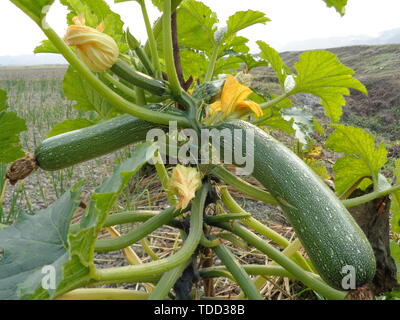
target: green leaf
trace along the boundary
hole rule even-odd
[[[34,51],[35,54],[40,53],[50,53],[59,54],[59,51],[58,51],[50,40],[43,40],[40,45],[35,48]]]
[[[400,189],[392,194],[391,195],[392,204],[391,207],[392,218],[391,222],[392,230],[395,233],[400,233]],[[400,184],[400,159],[396,161],[396,167],[395,174],[397,181],[398,184]]]
[[[262,41],[257,41],[257,43],[261,50],[260,57],[268,62],[270,67],[274,70],[283,89],[284,85],[287,76],[292,74],[291,70],[286,66],[282,59],[277,51],[264,42]]]
[[[204,77],[207,71],[208,64],[207,59],[204,54],[200,53],[190,49],[184,49],[180,51],[181,55],[181,60],[184,72],[184,76],[187,80],[191,76],[198,79],[203,80]]]
[[[223,57],[227,55],[232,55],[236,56],[239,54],[245,53],[243,54],[249,53],[250,49],[247,45],[248,41],[250,40],[246,38],[241,36],[233,36],[225,41],[220,47],[219,52],[219,57]]]
[[[6,91],[0,90],[0,163],[8,163],[13,161],[23,156],[24,154],[21,149],[19,137],[18,135],[23,131],[27,130],[24,119],[19,118],[15,112],[4,112],[9,107],[6,105],[7,101],[7,96]]]
[[[84,111],[86,112],[91,111],[95,111],[100,117],[104,119],[108,119],[113,117],[117,114],[117,110],[110,104],[98,93],[80,76],[78,72],[71,67],[69,67],[64,77],[63,86],[64,96],[70,100],[76,101],[77,103],[74,107],[78,110]]]
[[[302,143],[304,148],[306,148],[311,139],[310,135],[314,132],[315,128],[314,127],[314,118],[311,112],[303,108],[295,107],[290,108],[286,108],[280,111],[284,120],[288,121],[292,120],[292,126],[295,132],[295,137]]]
[[[229,74],[237,72],[235,71],[241,68],[241,65],[242,61],[239,57],[235,56],[230,56],[228,57],[219,59],[216,64],[214,73],[215,75],[220,74]]]
[[[89,283],[95,270],[94,261],[94,244],[107,216],[108,212],[112,209],[123,190],[134,175],[138,173],[141,167],[154,156],[157,146],[152,143],[144,143],[136,146],[133,157],[118,165],[114,170],[113,175],[106,179],[92,196],[81,222],[79,231],[75,234],[68,233],[72,213],[77,205],[76,199],[77,195],[66,194],[42,214],[33,216],[25,225],[16,225],[16,230],[7,228],[0,232],[0,243],[10,243],[11,249],[3,246],[6,260],[0,260],[0,283],[5,278],[4,286],[0,285],[0,299],[4,297],[10,299],[48,299],[61,295],[77,287],[83,286]],[[47,265],[54,267],[57,275],[57,288],[52,290],[43,288],[42,283],[43,274],[41,274],[42,267]],[[19,278],[20,269],[12,266],[19,265],[34,267],[33,273],[29,270]],[[32,239],[39,250],[32,251],[30,246],[26,246],[26,239],[30,245]],[[2,272],[7,278],[1,277]],[[19,239],[20,243],[14,240]],[[17,293],[14,291],[17,286]]]
[[[36,1],[28,0],[9,0],[13,3],[28,15],[33,20],[38,24],[41,25],[42,20],[46,15],[50,7],[54,2],[54,0],[34,0]]]
[[[93,125],[97,122],[82,118],[76,118],[78,119],[68,120],[64,120],[63,122],[59,123],[52,128],[48,134],[46,138],[49,138],[55,136],[72,131],[88,127]]]
[[[241,11],[237,12],[228,18],[227,25],[227,31],[224,38],[228,38],[234,35],[240,31],[253,25],[258,24],[264,24],[271,19],[267,18],[263,12],[251,10]]]
[[[383,143],[376,147],[375,141],[373,136],[362,129],[343,125],[333,125],[335,130],[326,142],[326,147],[331,149],[339,153],[343,153],[346,155],[337,161],[334,167],[336,173],[335,182],[337,193],[341,195],[358,181],[364,177],[371,177],[374,182],[378,184],[374,187],[379,189],[379,173],[384,164],[387,162],[387,151]]]
[[[214,35],[216,29],[215,25],[218,21],[216,14],[208,7],[200,1],[190,0],[183,2],[177,12],[177,19],[179,42],[181,46],[207,52],[210,52],[213,48],[215,44]]]
[[[263,60],[257,60],[250,54],[241,54],[237,56],[237,57],[242,60],[243,63],[245,63],[246,67],[247,70],[249,71],[255,68],[264,66],[266,67],[270,65],[265,61]]]
[[[397,269],[397,279],[399,283],[400,281],[400,244],[395,242],[396,241],[391,241],[390,243],[390,247],[391,255],[395,261]],[[398,298],[400,298],[400,291],[399,294]]]
[[[367,90],[364,85],[353,77],[354,71],[340,63],[336,55],[326,51],[321,50],[317,51],[312,51],[304,53],[300,56],[299,61],[294,65],[297,72],[297,77],[295,78],[296,84],[290,94],[305,93],[310,93],[321,98],[321,103],[326,111],[326,115],[334,122],[340,121],[342,113],[342,107],[346,105],[345,96],[350,95],[350,88],[355,89],[367,95]]]
[[[334,7],[338,13],[339,13],[343,16],[345,13],[345,9],[348,0],[323,0],[329,8],[330,7]]]
[[[35,278],[39,284],[43,278],[42,267],[49,265],[54,266],[57,273],[61,270],[63,264],[67,259],[67,238],[69,225],[73,213],[79,204],[78,199],[80,192],[70,190],[48,208],[44,210],[36,211],[33,215],[21,214],[15,224],[0,231],[0,247],[3,251],[3,257],[0,261],[0,300],[11,300],[17,298],[17,291],[22,290],[24,281]]]

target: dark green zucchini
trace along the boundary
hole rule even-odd
[[[144,141],[149,130],[156,128],[161,128],[160,125],[151,123],[134,117],[129,115],[121,115],[117,117],[83,129],[73,131],[46,139],[39,145],[35,151],[35,158],[40,168],[44,170],[51,171],[62,169],[93,159],[112,152],[133,143]],[[167,112],[172,112],[176,114],[182,114],[179,110],[170,107]],[[160,110],[161,106],[151,106],[151,108]]]
[[[351,284],[349,276],[353,270],[357,287],[361,286],[370,282],[375,274],[376,262],[372,248],[363,232],[341,202],[323,181],[296,155],[281,143],[258,128],[247,122],[236,120],[227,123],[223,123],[216,126],[218,130],[229,129],[232,135],[235,129],[242,137],[242,141],[246,141],[245,136],[247,130],[252,130],[254,134],[254,148],[251,152],[251,156],[254,160],[254,169],[253,176],[276,198],[303,245],[312,262],[323,279],[330,285],[338,289],[350,289],[343,286],[343,278],[345,284]],[[233,151],[231,145],[225,145],[224,148]],[[240,139],[237,134],[232,136],[233,140]],[[246,151],[246,146],[242,142],[243,148],[243,155]]]
[[[127,63],[120,59],[117,63],[112,66],[111,71],[115,73],[116,75],[134,86],[141,88],[155,95],[160,96],[165,96],[169,94],[169,90],[165,83],[135,70]]]

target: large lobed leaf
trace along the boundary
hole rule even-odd
[[[263,12],[251,10],[241,11],[237,12],[228,18],[227,23],[227,31],[224,38],[228,38],[235,35],[240,31],[249,27],[256,24],[264,24],[271,19],[267,18]]]
[[[200,1],[190,0],[183,2],[177,12],[177,18],[179,42],[181,46],[206,52],[210,52],[215,44],[214,35],[218,21],[216,13]]]
[[[334,122],[338,122],[342,114],[342,107],[346,105],[346,101],[344,96],[350,95],[350,88],[355,89],[367,95],[367,90],[364,85],[353,77],[354,71],[340,63],[336,55],[327,51],[318,50],[304,53],[300,56],[299,61],[294,65],[298,75],[295,77],[296,85],[290,94],[305,93],[310,93],[321,98],[321,103],[326,111],[326,115]]]
[[[274,70],[277,76],[282,88],[284,88],[285,81],[287,77],[287,76],[292,74],[291,70],[286,66],[282,59],[277,51],[264,42],[262,41],[257,41],[257,43],[261,50],[260,57],[268,62],[270,67]]]
[[[70,290],[90,283],[95,268],[93,263],[94,251],[94,246],[98,233],[102,227],[109,211],[114,205],[120,194],[130,180],[148,160],[152,158],[156,149],[156,145],[151,143],[144,143],[136,147],[133,157],[127,160],[116,167],[112,176],[106,179],[92,196],[80,225],[80,229],[76,234],[68,233],[71,217],[77,206],[78,191],[69,191],[47,209],[39,212],[32,216],[24,214],[14,225],[0,231],[0,239],[1,247],[4,251],[4,256],[0,263],[0,299],[48,299],[64,294]],[[43,266],[52,266],[56,272],[56,289],[46,289],[42,287],[42,270]]]
[[[15,112],[9,112],[3,111],[8,108],[7,104],[7,96],[6,92],[0,89],[0,163],[8,163],[13,161],[24,155],[19,144],[19,133],[27,129],[24,120],[19,118]]]
[[[338,194],[342,194],[354,185],[357,181],[361,181],[365,177],[371,177],[373,181],[379,182],[379,173],[384,164],[387,162],[387,151],[383,143],[376,147],[375,141],[373,136],[362,129],[339,124],[341,125],[334,125],[335,130],[326,142],[326,147],[340,153],[344,153],[346,155],[339,159],[334,166],[334,170],[336,174],[335,180],[336,190]],[[371,179],[364,180],[363,187],[364,188],[371,184]]]
[[[76,101],[77,103],[74,107],[79,110],[87,112],[88,111],[95,111],[101,118],[106,119],[114,117],[118,111],[114,107],[105,100],[102,95],[97,92],[80,76],[78,72],[71,67],[69,67],[64,77],[63,85],[62,85],[65,97],[72,101]]]
[[[19,293],[19,285],[23,284],[29,278],[38,280],[43,278],[42,269],[45,266],[50,265],[54,266],[56,271],[60,271],[63,264],[68,258],[67,251],[68,245],[67,240],[68,228],[72,215],[78,205],[77,198],[81,195],[79,191],[70,190],[48,208],[34,213],[35,215],[21,214],[15,224],[0,231],[0,247],[3,251],[3,257],[0,261],[0,300],[16,299]]]

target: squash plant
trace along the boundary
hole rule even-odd
[[[144,46],[134,37],[134,30],[124,30],[122,21],[103,0],[60,0],[68,9],[68,29],[63,39],[46,23],[46,16],[54,0],[10,0],[34,21],[47,37],[35,51],[62,54],[70,65],[62,85],[66,97],[77,102],[76,108],[97,113],[96,120],[79,119],[66,121],[56,126],[32,156],[11,165],[8,176],[12,182],[27,175],[23,169],[28,162],[34,169],[57,170],[107,154],[130,144],[136,144],[133,156],[115,167],[114,172],[92,195],[78,224],[71,224],[72,217],[78,208],[83,182],[78,183],[47,208],[32,215],[22,214],[16,222],[0,231],[0,246],[3,252],[0,262],[0,299],[151,299],[182,298],[177,289],[184,271],[193,268],[205,248],[220,259],[222,266],[210,266],[196,271],[201,280],[227,276],[237,282],[242,291],[238,298],[263,299],[259,291],[268,276],[282,276],[297,280],[325,299],[345,299],[348,291],[368,284],[374,276],[376,264],[371,245],[346,208],[393,193],[394,213],[393,230],[399,232],[399,185],[390,185],[379,172],[387,160],[384,146],[376,147],[374,138],[362,130],[338,124],[350,88],[366,93],[366,88],[353,77],[354,72],[340,62],[334,54],[322,50],[303,53],[293,70],[286,65],[275,50],[263,41],[257,41],[260,51],[259,59],[249,53],[248,39],[238,35],[240,31],[255,24],[265,24],[270,20],[261,12],[249,10],[237,12],[228,19],[224,28],[217,28],[218,16],[199,0],[153,0],[162,14],[153,26],[149,20],[145,0],[135,0],[143,14],[149,39]],[[110,214],[123,189],[148,161],[153,161],[170,206],[161,212],[123,212]],[[326,146],[345,155],[334,166],[336,195],[323,180],[325,169],[305,154],[312,152],[312,132],[322,128],[304,108],[294,107],[290,98],[300,93],[309,93],[319,97],[334,130]],[[165,258],[138,265],[128,248],[165,224],[181,229],[183,244],[176,252]],[[227,184],[252,198],[281,207],[299,238],[291,242],[258,221],[240,207],[230,194]],[[215,133],[200,143],[186,140],[192,163],[177,164],[170,175],[166,167],[171,145],[186,146],[168,130],[172,123],[179,129],[189,129],[199,137],[206,131]],[[231,234],[228,240],[240,239],[269,257],[274,263],[263,265],[241,265],[215,230]],[[268,66],[275,71],[281,90],[279,95],[255,93],[246,82],[247,72],[256,66]],[[123,249],[132,265],[100,269],[94,265],[94,252],[109,252]],[[243,168],[243,157],[255,165],[250,172],[266,189],[254,187],[226,168],[227,163]],[[267,133],[271,130],[283,130],[293,134],[299,143],[295,153]],[[144,283],[147,291],[100,288],[106,284],[130,283]],[[141,221],[138,227],[120,236],[112,226]],[[362,197],[345,200],[353,189],[374,187],[373,192]],[[334,7],[342,16],[347,1],[324,0],[329,7]],[[149,141],[148,133],[153,130],[167,133],[163,141]],[[97,239],[103,227],[114,231],[112,239]],[[224,132],[224,138],[216,141],[215,132]],[[224,154],[221,162],[210,161],[217,155]],[[274,242],[282,251],[263,239],[259,235]],[[301,246],[306,250],[307,258],[300,253]]]

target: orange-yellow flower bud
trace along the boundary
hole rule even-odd
[[[177,165],[174,169],[172,173],[169,185],[169,189],[174,193],[179,196],[179,201],[176,207],[179,209],[185,209],[189,204],[191,200],[195,197],[195,193],[201,186],[201,176],[196,168],[181,166],[183,165]]]
[[[83,62],[94,72],[101,72],[107,70],[113,66],[117,60],[119,55],[119,49],[117,44],[113,38],[103,32],[104,30],[104,23],[100,24],[96,29],[86,26],[84,16],[80,15],[73,18],[74,25],[69,26],[64,39],[67,44],[71,46],[75,46],[78,55]]]

